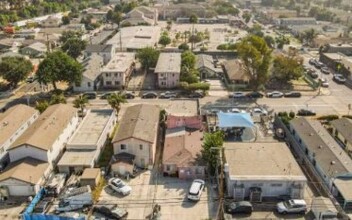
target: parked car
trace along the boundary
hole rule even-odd
[[[109,186],[115,191],[125,196],[126,195],[130,194],[132,188],[125,183],[125,182],[118,178],[111,178],[109,181]]]
[[[27,83],[31,83],[35,81],[35,78],[33,76],[29,76],[26,80]]]
[[[147,92],[143,94],[142,97],[144,99],[150,99],[157,98],[158,97],[157,93],[153,92]]]
[[[97,205],[93,207],[93,211],[96,212],[97,212],[103,215],[109,219],[114,219],[119,220],[124,218],[127,217],[128,213],[126,210],[121,208],[116,205]]]
[[[314,116],[317,114],[312,110],[304,109],[300,109],[297,114],[299,116]]]
[[[314,65],[315,67],[315,65],[317,61],[318,60],[311,58],[313,59],[309,59],[309,63],[310,65]]]
[[[135,97],[135,95],[131,92],[125,92],[123,93],[126,99],[134,99]]]
[[[241,110],[237,108],[231,108],[233,109],[229,109],[228,112],[235,113],[241,113]]]
[[[272,92],[268,92],[266,95],[267,97],[272,98],[280,98],[284,96],[284,94],[282,92],[278,91],[274,91]]]
[[[204,97],[204,93],[200,91],[196,91],[190,94],[189,95],[188,97],[191,98],[203,98]]]
[[[83,93],[83,96],[87,98],[88,99],[96,99],[97,95],[96,92],[87,92]]]
[[[318,61],[316,61],[315,64],[314,64],[317,69],[320,69],[325,66],[324,65],[322,62]]]
[[[226,205],[225,206],[225,210],[226,212],[231,214],[240,213],[251,214],[253,210],[253,207],[251,203],[247,201],[241,201],[239,202],[232,202]]]
[[[108,93],[104,93],[100,98],[101,99],[108,99],[110,95],[114,94],[116,92],[106,92]]]
[[[330,71],[328,67],[322,67],[321,70],[322,73],[326,74],[330,74]]]
[[[261,98],[265,96],[261,93],[256,91],[255,91],[248,93],[245,95],[249,98]]]
[[[257,108],[253,108],[251,112],[253,116],[254,115],[268,115],[268,113],[265,109]]]
[[[300,92],[296,92],[292,91],[290,92],[288,92],[284,94],[284,97],[298,97],[296,98],[301,97],[301,93]]]
[[[187,198],[190,200],[195,201],[199,201],[203,190],[205,186],[205,181],[200,179],[195,179],[192,183],[192,184],[189,190]]]
[[[231,94],[232,98],[238,99],[242,98],[245,98],[246,97],[244,93],[242,92],[235,92]]]
[[[159,98],[164,99],[176,98],[177,97],[177,93],[175,92],[167,91],[165,92],[160,94]]]
[[[334,74],[333,79],[336,83],[343,84],[346,82],[346,78],[341,74]]]
[[[299,213],[304,214],[307,210],[307,206],[305,201],[304,200],[296,199],[291,199],[283,202],[279,202],[277,205],[277,211],[281,214],[295,213]]]
[[[320,78],[319,80],[321,84],[321,87],[325,87],[325,88],[329,87],[329,83],[326,78]]]
[[[318,74],[317,71],[311,68],[307,68],[306,71],[307,74],[314,79],[318,78]]]

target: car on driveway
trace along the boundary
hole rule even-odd
[[[252,115],[268,115],[268,112],[266,110],[259,108],[253,108],[251,112]]]
[[[254,92],[247,93],[246,96],[246,97],[251,98],[261,98],[265,96],[261,93],[256,91],[252,91]]]
[[[334,74],[333,79],[336,83],[343,84],[346,82],[346,78],[341,74]]]
[[[305,109],[302,109],[298,110],[298,111],[297,115],[300,116],[314,116],[317,114],[312,110]]]
[[[153,92],[145,92],[147,93],[143,93],[142,98],[145,99],[153,99],[158,97],[157,93]]]
[[[272,98],[280,98],[284,96],[284,94],[282,92],[278,91],[274,91],[272,92],[268,92],[266,95],[267,97]]]
[[[111,178],[109,181],[109,185],[111,189],[118,193],[119,193],[125,196],[131,193],[132,188],[129,186],[123,181],[119,178]]]
[[[238,99],[243,98],[247,97],[246,96],[243,92],[232,92],[234,93],[230,94],[230,98]]]
[[[189,190],[187,197],[190,200],[195,201],[199,201],[201,197],[201,195],[205,187],[205,181],[200,179],[195,179],[192,183],[192,184]]]
[[[321,68],[321,72],[325,74],[330,74],[330,72],[329,68],[324,66],[324,67]]]
[[[115,219],[117,220],[124,219],[127,217],[128,213],[126,210],[121,208],[116,205],[97,205],[93,207],[93,212],[96,212],[103,215],[105,217],[109,219]]]
[[[175,92],[167,91],[165,92],[160,94],[159,97],[161,99],[166,99],[175,98],[177,97],[177,93]]]
[[[292,92],[288,92],[284,94],[284,97],[294,97],[298,98],[301,97],[301,93],[300,92],[290,91]]]
[[[96,99],[97,95],[96,92],[87,92],[83,93],[83,96],[87,98],[88,99]]]
[[[247,201],[241,201],[239,202],[232,202],[228,204],[225,205],[225,210],[227,213],[234,214],[238,213],[251,214],[253,211],[253,207],[251,203]]]
[[[305,214],[305,213],[307,210],[307,205],[305,201],[300,199],[291,199],[283,202],[279,202],[277,205],[277,209],[278,213],[283,214],[291,214],[296,213]]]

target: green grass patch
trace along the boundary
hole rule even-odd
[[[98,166],[101,167],[106,167],[108,166],[112,156],[114,154],[113,150],[113,146],[110,140],[106,144],[101,154],[98,162]]]

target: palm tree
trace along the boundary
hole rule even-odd
[[[83,118],[84,114],[84,109],[86,105],[88,102],[87,96],[86,98],[84,95],[79,95],[74,101],[73,103],[75,108],[80,108],[80,110]]]
[[[108,102],[111,107],[116,110],[116,114],[118,113],[120,109],[120,105],[127,102],[126,97],[121,93],[115,93],[111,94],[108,98]]]

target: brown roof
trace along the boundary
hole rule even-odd
[[[4,144],[19,128],[31,118],[34,114],[38,113],[38,111],[31,107],[21,104],[14,106],[3,113],[0,114],[0,146]]]
[[[230,80],[243,80],[247,81],[251,78],[247,75],[245,67],[242,61],[238,59],[232,59],[234,60],[229,60],[223,63],[226,72]]]
[[[100,169],[98,168],[88,168],[84,169],[84,170],[82,174],[81,179],[95,179],[99,174],[100,176]]]
[[[20,160],[10,164],[9,167],[4,170],[0,175],[0,182],[11,178],[19,180],[25,182],[35,184],[39,183],[38,182],[42,177],[47,169],[49,165],[47,162],[42,161],[28,157],[27,158]]]
[[[58,137],[68,125],[72,119],[77,113],[77,109],[76,109],[69,105],[63,104],[57,104],[51,106],[47,108],[31,126],[11,145],[9,149],[15,148],[25,144],[33,146],[46,151],[50,149]]]
[[[352,143],[352,120],[351,120],[347,118],[343,117],[343,118],[338,119],[331,122],[331,125],[336,128],[336,129],[348,142]]]
[[[198,158],[201,153],[202,147],[202,142],[203,134],[200,130],[191,131],[184,128],[178,128],[174,129],[168,129],[165,138],[164,150],[163,155],[163,164],[175,164],[178,166],[190,166],[195,165]]]
[[[112,143],[124,140],[130,138],[134,138],[142,140],[148,142],[153,143],[156,135],[157,135],[157,131],[158,127],[160,110],[159,107],[153,105],[139,104],[140,105],[135,105],[127,108],[125,113],[119,125],[119,128],[114,137]]]

